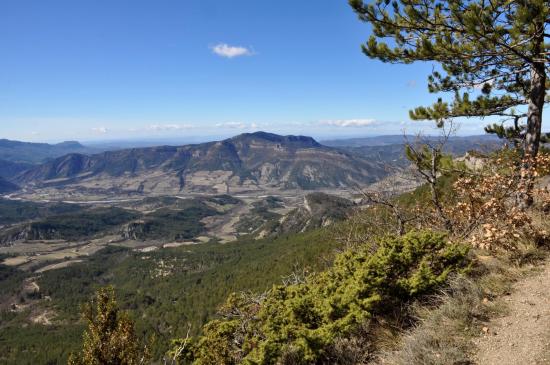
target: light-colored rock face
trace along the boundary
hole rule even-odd
[[[456,159],[457,161],[461,161],[465,163],[466,167],[473,170],[479,170],[483,168],[486,164],[487,163],[487,159],[482,157],[476,157],[469,153],[468,153],[462,157]]]
[[[309,165],[305,165],[302,171],[303,174],[305,178],[309,179],[311,181],[316,181],[320,180],[318,178],[319,175],[317,170],[311,166]]]
[[[303,198],[305,199],[304,200],[303,205],[306,210],[309,214],[312,214],[312,210],[310,205],[309,204],[309,200],[307,196]]]
[[[278,170],[275,164],[269,163],[265,163],[260,166],[259,171],[257,175],[258,182],[261,184],[266,184],[270,183],[274,181],[278,175]]]

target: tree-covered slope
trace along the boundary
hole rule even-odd
[[[0,324],[0,352],[4,357],[0,361],[10,363],[29,364],[38,359],[55,362],[62,361],[81,339],[73,334],[83,328],[77,323],[80,304],[86,301],[98,286],[113,284],[122,307],[134,313],[138,328],[142,333],[155,334],[157,338],[153,351],[156,358],[162,356],[172,338],[185,336],[190,324],[192,333],[198,333],[202,324],[212,317],[218,307],[232,291],[264,291],[292,272],[296,266],[317,270],[323,267],[323,258],[331,257],[338,244],[330,239],[330,233],[324,229],[297,235],[286,236],[275,239],[253,240],[242,240],[223,245],[212,243],[161,250],[147,253],[134,252],[125,248],[110,247],[91,256],[90,260],[61,269],[44,272],[37,281],[41,295],[50,297],[51,301],[42,301],[40,305],[57,313],[52,326],[21,325],[28,322],[27,317],[30,313],[17,315],[3,312]],[[15,271],[8,274],[0,286],[0,295],[9,295],[19,287],[15,284],[24,279]]]

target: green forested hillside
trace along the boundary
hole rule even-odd
[[[77,323],[80,304],[86,301],[98,286],[114,284],[121,305],[135,317],[139,331],[147,335],[155,334],[156,340],[153,351],[156,358],[161,357],[168,348],[170,339],[184,336],[190,324],[193,334],[199,333],[202,324],[212,317],[216,309],[231,292],[249,290],[261,292],[291,273],[295,266],[309,267],[313,270],[324,267],[324,258],[331,257],[338,244],[333,241],[329,230],[318,230],[307,233],[263,240],[243,240],[223,245],[212,243],[168,249],[147,253],[137,253],[125,248],[109,247],[92,256],[89,261],[61,269],[45,272],[37,281],[42,295],[51,297],[51,302],[44,301],[43,305],[57,313],[55,326],[20,326],[25,322],[25,312],[17,316],[4,314],[0,326],[0,353],[6,354],[2,361],[19,364],[32,363],[32,359],[56,360],[65,358],[71,349],[75,349],[81,339],[74,335],[83,329]],[[3,295],[9,295],[17,286],[5,286]],[[23,280],[13,271],[13,281]],[[57,346],[61,341],[64,346]]]
[[[12,224],[14,223],[61,214],[74,213],[83,210],[82,206],[74,204],[56,203],[41,203],[15,200],[11,200],[0,198],[0,225]]]

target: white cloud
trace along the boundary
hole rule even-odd
[[[213,53],[222,57],[231,58],[243,56],[251,56],[255,53],[253,51],[245,47],[237,46],[231,46],[225,43],[221,43],[211,47]]]
[[[374,125],[377,121],[373,119],[347,119],[345,120],[332,120],[324,121],[320,122],[321,125],[341,127],[366,127]]]
[[[105,127],[94,127],[93,129],[92,127],[92,132],[99,134],[106,134],[108,131],[109,130]]]
[[[248,125],[242,122],[226,122],[224,123],[220,123],[216,124],[216,127],[219,128],[242,129],[246,129]]]
[[[187,124],[154,124],[147,126],[145,129],[149,131],[172,131],[190,129],[194,127],[193,125]]]

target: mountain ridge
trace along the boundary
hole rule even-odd
[[[29,142],[18,141],[6,139],[0,139],[0,160],[3,160],[16,163],[20,163],[37,164],[42,163],[50,159],[59,157],[71,153],[79,152],[80,153],[93,153],[99,150],[82,145],[79,141],[66,141],[56,144]]]
[[[225,193],[231,191],[258,191],[266,188],[285,189],[304,189],[353,187],[373,182],[387,174],[380,164],[338,149],[321,145],[311,137],[301,136],[284,136],[263,132],[242,134],[225,140],[191,145],[146,147],[103,152],[92,155],[71,153],[44,163],[21,173],[13,181],[19,185],[36,187],[78,185],[91,189],[114,189],[137,192],[171,194],[184,191],[190,192]]]

